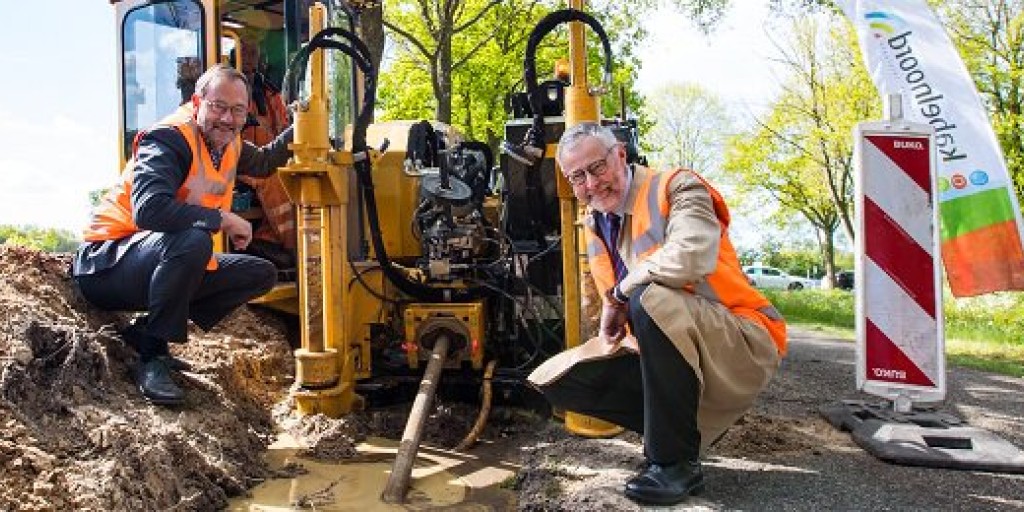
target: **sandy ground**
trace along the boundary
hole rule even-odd
[[[243,308],[211,333],[191,332],[189,344],[172,348],[195,365],[195,371],[177,377],[190,396],[183,407],[172,409],[150,406],[138,394],[130,375],[137,359],[115,333],[131,316],[95,311],[76,296],[66,275],[68,257],[0,246],[0,490],[0,510],[217,510],[265,479],[302,473],[301,464],[272,471],[263,456],[266,446],[283,431],[309,446],[302,455],[310,460],[345,461],[356,455],[355,446],[369,436],[399,438],[409,405],[358,413],[341,419],[294,417],[287,396],[293,369],[284,323],[269,313]],[[705,459],[708,490],[673,509],[712,510],[1024,510],[1024,476],[899,466],[875,460],[820,417],[818,408],[842,399],[861,398],[853,389],[853,345],[794,331],[790,355],[754,409],[713,448]],[[623,484],[643,463],[640,438],[630,432],[611,439],[585,439],[569,435],[557,421],[518,410],[498,407],[472,454],[519,467],[517,474],[499,486],[513,495],[520,510],[642,510],[620,494]],[[942,409],[1024,447],[1024,380],[953,368],[949,373],[949,397]],[[429,420],[424,445],[451,449],[469,429],[478,410],[475,404],[440,402]],[[456,510],[505,510],[510,506],[476,503]],[[330,504],[298,500],[295,507],[330,511]]]

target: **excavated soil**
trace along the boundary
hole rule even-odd
[[[302,458],[330,463],[360,459],[356,447],[370,436],[400,439],[410,404],[350,414],[344,418],[296,417],[287,394],[294,370],[285,321],[269,312],[243,307],[208,334],[192,329],[188,344],[172,346],[172,351],[193,363],[193,370],[175,377],[189,394],[185,405],[173,408],[155,407],[140,397],[131,377],[138,358],[115,333],[131,319],[131,313],[109,313],[93,309],[75,293],[68,275],[69,257],[0,245],[0,490],[0,510],[217,510],[265,479],[303,474]],[[712,447],[704,463],[714,501],[696,497],[681,506],[702,509],[963,509],[1024,507],[1024,477],[1010,482],[974,472],[908,469],[881,463],[863,454],[849,438],[818,417],[817,407],[851,395],[849,345],[796,339],[795,347],[756,407]],[[642,442],[637,434],[625,433],[610,439],[586,439],[569,435],[560,422],[525,410],[496,406],[471,455],[519,468],[500,488],[514,493],[519,510],[643,510],[622,495],[622,485],[643,465]],[[958,412],[972,422],[998,431],[1019,444],[1024,438],[1024,385],[1020,380],[962,371],[951,376]],[[478,405],[440,399],[426,423],[423,444],[447,450],[457,446],[476,420]],[[296,463],[272,471],[264,457],[268,445],[284,432],[305,447]],[[331,505],[308,496],[293,503],[296,508],[329,510]],[[892,495],[870,491],[846,492],[883,481]],[[496,501],[454,510],[508,509]]]
[[[293,369],[282,323],[272,315],[242,308],[211,333],[193,332],[188,345],[172,347],[175,352],[194,364],[194,372],[180,375],[179,382],[188,392],[187,402],[179,408],[154,407],[140,397],[131,377],[137,358],[115,333],[132,318],[129,313],[107,313],[92,308],[75,293],[68,276],[69,258],[5,245],[0,248],[0,485],[0,510],[153,510],[173,507],[180,510],[209,510],[226,506],[227,499],[269,476],[260,454],[276,433],[269,406],[280,399]]]

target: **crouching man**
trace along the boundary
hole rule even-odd
[[[243,254],[213,254],[213,234],[223,232],[236,250],[244,250],[252,238],[252,225],[231,211],[232,193],[237,173],[267,177],[290,158],[291,129],[287,130],[264,148],[241,141],[240,134],[246,120],[250,95],[247,77],[231,67],[216,64],[198,78],[191,101],[136,139],[133,157],[114,188],[95,208],[73,263],[73,277],[85,298],[98,307],[110,310],[148,311],[146,315],[124,333],[127,341],[139,351],[141,363],[136,379],[142,394],[155,404],[176,405],[184,400],[184,391],[171,379],[170,371],[186,364],[170,356],[167,342],[185,342],[189,318],[203,330],[209,330],[238,306],[272,289],[276,279],[276,268],[266,260]]]
[[[594,123],[582,123],[565,131],[558,146],[557,160],[576,197],[588,207],[585,219],[589,263],[597,289],[604,294],[599,336],[544,363],[529,377],[554,406],[618,424],[643,435],[646,467],[626,483],[625,494],[637,502],[662,505],[678,503],[703,489],[704,481],[699,455],[745,413],[776,370],[786,346],[786,326],[781,316],[766,298],[748,284],[727,234],[729,212],[720,194],[692,170],[661,172],[627,164],[625,149],[608,129]]]

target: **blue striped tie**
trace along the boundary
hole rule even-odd
[[[621,219],[619,215],[612,213],[608,213],[604,215],[607,223],[606,237],[606,245],[609,251],[613,265],[617,283],[623,279],[628,272],[627,268],[620,256],[617,243],[619,238]]]

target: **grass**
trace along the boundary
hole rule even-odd
[[[947,295],[944,301],[947,364],[968,367],[1015,377],[1024,377],[1024,293],[998,293],[981,297],[957,299]],[[786,318],[789,323],[804,329],[819,332],[842,339],[854,340],[854,294],[840,290],[817,290],[785,291],[763,290],[765,294]]]

